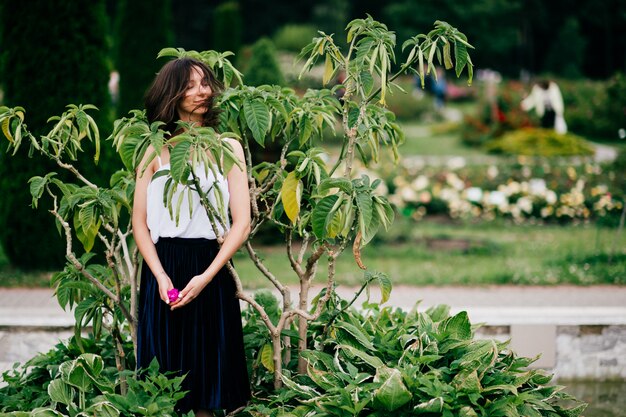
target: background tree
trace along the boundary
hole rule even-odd
[[[563,75],[561,76],[572,78],[580,77],[582,74],[582,67],[586,46],[586,41],[580,31],[580,25],[578,21],[575,17],[568,17],[563,24],[556,35],[550,47],[550,50],[546,58],[545,65],[545,69],[553,73]]]
[[[237,54],[241,46],[243,28],[240,8],[238,3],[234,1],[229,1],[218,6],[215,10],[213,16],[213,26],[212,24],[213,34],[212,49],[219,51],[230,51]]]
[[[162,64],[154,59],[163,44],[171,44],[173,40],[172,17],[170,0],[156,0],[148,2],[142,1],[123,0],[119,7],[119,19],[117,23],[117,47],[116,68],[119,72],[119,100],[116,112],[121,115],[134,108],[143,108],[143,99],[145,92]]]
[[[94,104],[101,110],[94,116],[102,131],[110,130],[111,116],[110,100],[107,88],[110,66],[107,58],[108,48],[106,40],[107,23],[103,0],[79,0],[75,2],[62,2],[44,0],[36,2],[3,2],[0,12],[0,28],[2,41],[5,104],[25,106],[30,110],[29,128],[37,134],[44,132],[47,119],[52,115],[61,113],[69,102]],[[48,160],[37,156],[31,159],[23,152],[11,158],[2,155],[0,166],[0,241],[12,265],[27,268],[52,268],[64,264],[63,242],[45,210],[30,210],[31,197],[25,184],[36,173],[59,169]],[[103,161],[105,167],[87,169],[96,177],[107,178],[111,171],[111,164]]]
[[[252,86],[259,86],[265,84],[273,84],[280,85],[284,84],[284,79],[277,61],[276,50],[271,40],[267,38],[263,38],[252,44],[250,60],[247,63],[244,72],[246,84]]]

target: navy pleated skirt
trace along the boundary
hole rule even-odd
[[[244,405],[250,397],[250,389],[243,343],[242,326],[239,300],[235,297],[236,287],[226,268],[222,269],[197,297],[187,305],[173,311],[159,296],[157,280],[144,261],[141,276],[137,360],[137,368],[146,368],[156,356],[162,372],[175,371],[181,375],[187,374],[182,385],[187,394],[177,405],[178,411],[185,413],[191,410],[232,410]],[[156,245],[157,252],[163,267],[170,277],[175,288],[182,290],[192,277],[206,271],[219,249],[216,240],[173,238],[160,238]]]

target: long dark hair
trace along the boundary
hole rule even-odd
[[[154,81],[145,94],[145,106],[149,122],[160,121],[165,122],[165,128],[172,136],[177,128],[176,122],[181,119],[177,109],[179,103],[184,97],[190,77],[191,71],[194,67],[200,69],[213,92],[203,105],[209,110],[203,116],[203,126],[217,127],[219,120],[219,110],[214,105],[216,97],[223,91],[223,85],[215,76],[209,67],[200,61],[190,58],[180,58],[167,62],[156,76]]]

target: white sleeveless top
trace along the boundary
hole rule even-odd
[[[196,191],[192,191],[191,210],[191,217],[189,207],[188,188],[178,185],[173,195],[172,200],[174,207],[172,216],[163,201],[165,184],[170,176],[165,174],[151,181],[147,189],[147,223],[153,243],[157,243],[160,237],[202,238],[213,239],[224,234],[224,230],[216,220],[217,233],[214,231],[205,209],[201,204],[199,195]],[[216,179],[210,169],[206,173],[203,166],[199,166],[195,172],[200,181],[201,188],[208,196],[210,204],[222,215],[227,231],[231,225],[228,216],[229,195],[227,178],[222,175],[216,170],[217,177]],[[178,224],[176,226],[176,204],[181,193],[183,193]],[[155,173],[169,168],[169,164],[162,165],[158,156],[159,168]],[[216,188],[221,191],[221,200],[217,195]]]

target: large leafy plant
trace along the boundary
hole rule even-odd
[[[187,51],[170,48],[161,51],[160,56],[190,56],[202,60],[215,71],[227,87],[219,103],[223,111],[219,131],[180,123],[185,132],[171,139],[166,138],[159,122],[148,124],[144,112],[136,111],[117,121],[111,138],[126,167],[113,176],[109,187],[98,187],[82,175],[73,164],[85,138],[99,143],[98,129],[87,112],[92,106],[72,106],[61,116],[51,120],[56,122],[49,134],[36,139],[24,125],[24,109],[0,107],[0,123],[14,153],[25,139],[32,149],[42,153],[73,174],[77,183],[62,182],[53,172],[30,180],[34,206],[45,195],[52,199],[51,211],[66,238],[68,266],[53,279],[61,306],[75,306],[77,331],[90,324],[97,335],[103,328],[115,336],[118,368],[126,368],[122,332],[127,328],[136,342],[138,254],[131,241],[130,215],[135,169],[145,170],[139,165],[150,144],[154,150],[148,160],[155,157],[164,146],[172,146],[169,170],[161,170],[155,175],[169,175],[163,200],[173,217],[179,218],[185,193],[174,199],[175,186],[198,191],[215,231],[228,222],[225,214],[214,208],[221,197],[216,189],[204,194],[198,183],[196,168],[226,173],[237,161],[224,137],[238,138],[244,147],[252,205],[252,232],[244,247],[259,270],[281,294],[280,314],[273,321],[260,303],[244,292],[236,270],[227,265],[237,285],[237,296],[256,309],[271,339],[259,354],[271,358],[275,387],[282,385],[282,366],[291,360],[292,337],[297,339],[298,369],[304,374],[308,366],[303,352],[308,348],[308,322],[319,319],[334,291],[336,259],[351,245],[357,265],[365,269],[359,251],[382,227],[387,228],[394,219],[390,202],[375,193],[378,182],[365,177],[353,178],[353,161],[358,155],[364,160],[377,160],[383,147],[389,147],[395,156],[403,135],[392,112],[383,107],[396,77],[412,71],[422,78],[429,72],[436,76],[436,61],[459,74],[466,68],[471,82],[472,64],[467,51],[470,46],[462,33],[444,22],[436,22],[433,31],[404,42],[409,54],[403,63],[395,62],[395,34],[370,17],[352,21],[347,27],[347,51],[342,51],[331,36],[322,32],[301,52],[304,73],[319,61],[324,61],[324,84],[341,71],[345,73],[345,83],[332,89],[308,90],[301,98],[293,90],[274,86],[249,87],[243,84],[239,73],[228,60],[229,53]],[[286,260],[300,280],[299,299],[294,303],[290,290],[266,267],[253,245],[255,236],[266,222],[277,226],[286,240]],[[325,128],[335,129],[343,142],[340,155],[327,166],[324,149],[314,145]],[[279,160],[254,164],[250,145],[254,141],[262,147],[273,141],[281,145]],[[314,308],[308,306],[309,290],[323,259],[326,266],[326,286]],[[81,255],[74,242],[74,234],[88,253],[98,239],[105,247],[104,265],[88,255]],[[367,272],[366,282],[379,281],[386,299],[392,284],[384,274]],[[338,88],[345,89],[341,101],[335,94]]]
[[[283,378],[284,387],[273,393],[258,393],[247,410],[252,416],[290,417],[319,416],[414,416],[418,415],[452,417],[504,416],[563,417],[579,416],[586,407],[563,391],[564,386],[551,384],[552,376],[541,370],[527,368],[535,359],[520,357],[508,348],[508,342],[474,338],[475,326],[471,325],[466,312],[451,315],[447,306],[440,305],[422,312],[415,308],[409,312],[367,303],[361,311],[348,307],[349,302],[333,298],[327,311],[316,321],[312,323],[310,336],[316,348],[301,353],[307,364],[305,375],[285,371]],[[262,381],[263,367],[258,367],[258,381]],[[254,319],[248,321],[246,328],[255,326]]]

